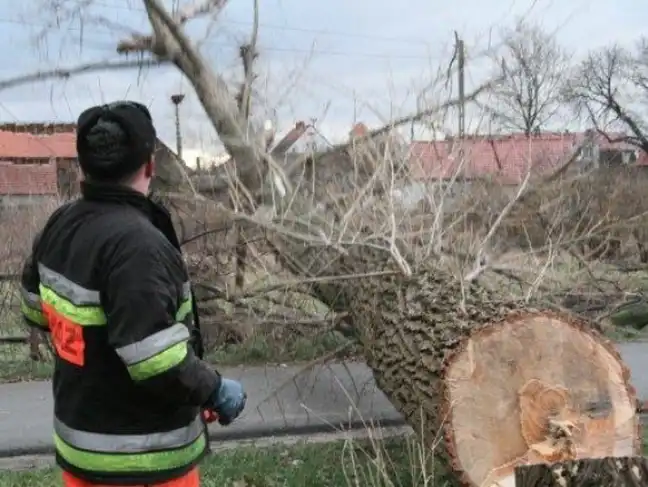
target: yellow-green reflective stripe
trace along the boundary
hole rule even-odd
[[[173,450],[138,454],[101,453],[89,452],[74,448],[63,441],[58,435],[54,434],[54,441],[57,452],[69,463],[81,469],[93,472],[120,473],[133,472],[149,472],[179,468],[190,464],[203,454],[206,447],[205,435],[201,435],[192,443],[185,447]]]
[[[191,298],[184,300],[181,304],[177,312],[175,317],[176,321],[183,321],[192,311],[192,302]]]
[[[28,303],[23,299],[21,301],[21,311],[26,318],[31,322],[41,327],[47,328],[47,319],[41,310],[37,310],[30,307]]]
[[[188,351],[187,346],[187,342],[183,341],[150,358],[136,364],[127,367],[130,375],[134,381],[141,381],[165,372],[181,363],[187,355]]]
[[[99,306],[101,301],[99,291],[88,289],[81,286],[72,281],[63,275],[58,273],[39,262],[38,267],[40,283],[46,287],[51,289],[59,295],[77,306]]]
[[[188,341],[191,337],[189,330],[184,324],[177,323],[169,327],[159,331],[139,341],[116,349],[117,353],[127,366],[134,365],[151,358],[179,343]]]
[[[57,311],[75,323],[84,326],[101,326],[107,323],[106,317],[101,307],[97,306],[86,306],[80,307],[75,305],[66,299],[57,294],[56,292],[40,283],[40,293],[42,301],[52,306]]]

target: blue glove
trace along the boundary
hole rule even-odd
[[[230,379],[222,378],[220,387],[213,395],[211,399],[211,407],[218,415],[218,420],[221,425],[227,425],[234,421],[242,412],[246,404],[247,396],[240,382]]]

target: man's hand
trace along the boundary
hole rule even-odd
[[[220,386],[211,399],[210,407],[218,416],[218,420],[221,425],[228,425],[234,421],[242,412],[246,404],[247,396],[241,384],[237,381],[229,379],[223,378]]]

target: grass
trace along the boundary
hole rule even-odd
[[[296,445],[267,447],[249,446],[222,451],[208,457],[201,466],[202,487],[404,487],[439,487],[447,485],[445,474],[434,462],[433,452],[424,448],[412,437],[388,438],[384,441],[352,440],[324,443],[300,443]],[[21,472],[6,472],[0,475],[0,487],[50,487],[60,485],[60,473],[55,467]],[[648,453],[647,431],[644,427],[644,454]]]
[[[406,487],[441,485],[443,483],[430,481],[436,473],[433,459],[421,454],[421,450],[412,439],[397,438],[374,444],[360,440],[338,441],[330,443],[302,443],[290,446],[254,447],[244,447],[219,452],[206,459],[201,466],[202,487],[325,487],[360,486],[383,487],[393,486]],[[60,485],[60,475],[56,467],[23,472],[5,472],[0,477],[0,487],[51,487]]]
[[[327,332],[320,335],[312,336],[297,336],[278,341],[262,335],[258,335],[239,345],[229,345],[215,349],[209,353],[207,359],[214,364],[225,365],[238,365],[242,364],[255,365],[308,362],[340,349],[348,345],[348,349],[344,353],[353,353],[354,349],[348,339],[335,332]]]

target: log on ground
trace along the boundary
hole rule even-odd
[[[648,486],[648,460],[643,457],[608,457],[604,458],[589,458],[552,464],[542,464],[519,466],[515,471],[515,487],[631,487],[637,487]]]
[[[367,361],[380,388],[439,458],[458,475],[453,477],[455,485],[482,486],[513,486],[515,466],[576,458],[638,455],[640,450],[639,429],[634,390],[629,383],[629,371],[612,345],[586,323],[568,315],[530,308],[528,304],[501,296],[475,285],[463,287],[451,276],[433,268],[417,272],[413,277],[392,276],[354,281],[347,290],[353,321],[359,330]]]

